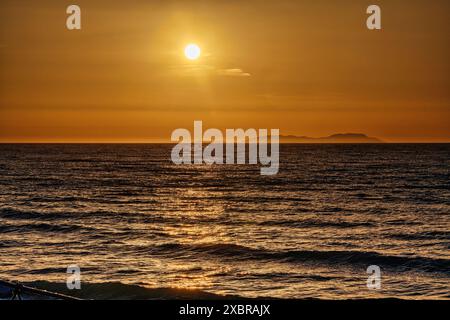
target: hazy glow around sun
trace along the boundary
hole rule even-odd
[[[199,58],[201,54],[201,50],[199,46],[195,44],[189,44],[185,47],[184,52],[185,56],[190,60],[195,60]]]

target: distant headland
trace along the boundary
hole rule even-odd
[[[374,137],[370,137],[365,134],[359,133],[339,133],[335,134],[329,136],[316,138],[306,136],[284,135],[280,135],[280,143],[385,143],[379,139]]]

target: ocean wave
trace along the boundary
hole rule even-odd
[[[291,228],[300,228],[321,227],[347,228],[362,227],[371,227],[375,225],[370,222],[361,222],[331,221],[323,221],[311,219],[306,220],[297,221],[283,220],[270,220],[264,221],[259,223],[259,225],[264,226],[283,226]]]
[[[2,239],[2,241],[0,241],[0,248],[12,248],[17,247],[22,245],[22,243],[14,240],[8,240]],[[1,229],[0,232],[1,234]]]
[[[94,283],[87,283],[83,281],[81,286],[81,290],[68,290],[65,283],[59,283],[44,281],[35,281],[33,282],[24,283],[25,285],[39,289],[55,292],[83,299],[114,300],[170,300],[174,299],[183,300],[196,300],[194,299],[209,300],[234,299],[238,296],[223,296],[214,294],[201,290],[197,290],[174,288],[148,288],[140,285],[126,284],[118,282]]]
[[[80,220],[85,218],[96,219],[106,218],[119,221],[125,218],[129,222],[137,222],[145,224],[164,223],[170,223],[174,224],[181,223],[210,224],[242,225],[273,226],[295,228],[304,228],[327,227],[342,228],[365,227],[370,227],[375,225],[371,222],[323,221],[316,219],[296,220],[298,221],[286,220],[268,220],[259,222],[250,220],[232,220],[219,217],[198,216],[187,218],[183,216],[165,216],[158,214],[153,214],[138,212],[131,212],[127,213],[102,211],[98,210],[94,211],[58,212],[27,211],[10,208],[2,208],[0,211],[0,218],[15,220],[22,220],[43,221],[52,222],[58,220],[66,221],[69,219],[73,221]],[[36,229],[41,228],[37,225],[25,225],[25,228],[29,226]],[[63,224],[60,231],[67,231]],[[42,225],[43,232],[48,228]],[[57,231],[58,227],[54,227],[52,231]],[[237,208],[234,212],[240,212]],[[241,210],[248,212],[248,209]],[[273,211],[278,212],[275,208]]]
[[[405,233],[401,233],[390,235],[389,237],[396,239],[408,241],[425,240],[450,240],[450,232],[448,231],[431,231],[429,232],[413,233],[409,234]]]
[[[305,250],[275,251],[248,247],[235,244],[197,244],[193,245],[174,243],[169,243],[146,249],[153,254],[162,254],[179,255],[180,258],[195,255],[209,255],[236,260],[265,260],[277,262],[298,263],[318,263],[347,266],[362,266],[377,265],[381,267],[393,269],[397,271],[415,271],[444,273],[450,276],[450,260],[444,259],[435,259],[424,257],[413,257],[386,255],[374,252],[350,251],[323,251]]]
[[[43,214],[38,212],[32,211],[24,211],[11,208],[1,208],[0,211],[0,218],[11,219],[32,219],[37,218],[43,215]]]
[[[140,222],[151,223],[178,221],[183,221],[183,218],[169,217],[165,217],[155,214],[142,213],[124,212],[119,212],[103,210],[86,211],[82,210],[74,211],[58,211],[54,212],[50,211],[26,210],[20,210],[13,208],[0,208],[0,218],[15,220],[24,220],[47,221],[64,220],[71,219],[71,220],[88,218],[93,219],[102,219],[106,218],[118,221],[125,219],[128,221],[133,218],[140,219]]]
[[[0,233],[28,232],[34,231],[43,232],[66,233],[74,232],[79,231],[93,231],[97,229],[84,226],[74,225],[68,225],[41,223],[28,223],[30,224],[10,225],[0,225]]]

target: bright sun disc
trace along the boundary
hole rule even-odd
[[[201,50],[199,46],[195,44],[190,44],[186,46],[184,51],[186,58],[190,59],[191,60],[195,60],[199,58],[201,53]]]

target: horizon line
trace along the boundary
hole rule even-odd
[[[103,140],[95,141],[47,141],[44,140],[40,141],[0,141],[0,144],[4,145],[5,144],[162,144],[160,145],[169,144],[177,144],[180,142],[160,141],[132,141],[134,140],[126,141],[101,141]],[[355,141],[345,142],[319,142],[321,141],[313,142],[290,142],[280,141],[279,144],[306,144],[304,145],[313,144],[355,144],[450,144],[450,140],[442,141],[383,141],[377,142],[359,142]],[[244,144],[241,142],[234,142],[234,144]],[[201,144],[210,144],[210,142],[204,142]],[[194,145],[194,142],[190,143]],[[245,144],[249,144],[247,141]]]

